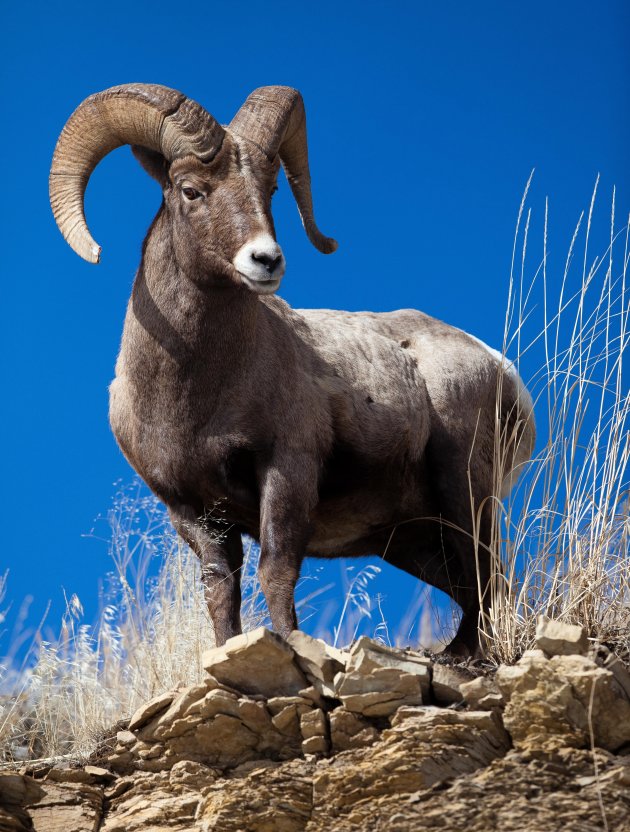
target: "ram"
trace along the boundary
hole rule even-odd
[[[99,262],[100,250],[88,232],[82,203],[88,179],[100,160],[116,147],[129,143],[141,164],[161,185],[164,200],[147,234],[128,306],[114,381],[110,389],[110,422],[126,459],[168,508],[174,526],[200,558],[207,602],[218,645],[240,631],[241,534],[246,533],[261,541],[259,574],[274,629],[284,636],[297,626],[293,592],[305,555],[328,557],[379,554],[392,564],[447,592],[462,607],[462,620],[450,650],[465,655],[479,650],[479,611],[489,606],[491,499],[496,492],[494,460],[497,431],[506,439],[510,460],[503,487],[506,492],[531,453],[535,434],[531,399],[511,365],[468,334],[415,310],[380,313],[292,309],[276,295],[286,265],[275,235],[270,203],[282,163],[310,240],[323,254],[335,251],[336,242],[320,234],[313,217],[303,99],[295,89],[264,86],[251,94],[228,126],[222,127],[203,107],[180,93],[160,85],[128,84],[91,95],[72,113],[57,142],[50,177],[51,205],[60,230],[72,249],[91,263]]]

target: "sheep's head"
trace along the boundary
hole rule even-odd
[[[136,84],[111,88],[86,99],[68,120],[57,143],[50,176],[51,203],[57,224],[70,246],[83,258],[96,264],[100,256],[100,248],[94,241],[86,225],[83,205],[84,193],[89,177],[100,160],[113,149],[128,143],[143,166],[162,185],[165,210],[170,222],[175,256],[185,272],[193,277],[202,273],[241,282],[254,291],[265,294],[276,290],[284,272],[284,257],[276,241],[271,210],[271,199],[281,162],[284,167],[310,241],[324,254],[336,250],[335,241],[322,235],[314,223],[308,163],[304,106],[299,92],[287,87],[264,87],[251,94],[228,127],[222,127],[201,106],[176,91],[156,85]]]

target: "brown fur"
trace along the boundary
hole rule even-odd
[[[240,247],[258,232],[274,233],[269,203],[278,168],[252,145],[228,131],[218,156],[208,166],[189,156],[168,166],[157,153],[136,149],[136,156],[164,188],[164,202],[147,235],[128,310],[111,395],[111,425],[126,458],[167,506],[176,529],[201,558],[208,605],[219,644],[240,631],[241,532],[250,534],[261,542],[260,576],[274,628],[284,635],[297,626],[293,596],[303,557],[375,554],[450,594],[464,611],[454,650],[476,651],[479,607],[468,474],[476,507],[493,492],[493,443],[498,364],[483,347],[462,332],[412,309],[380,314],[292,309],[275,295],[257,295],[244,285],[231,263]],[[482,512],[479,560],[482,588],[488,580],[489,509]],[[533,419],[527,411],[519,459],[526,459],[533,447]],[[514,408],[517,396],[516,380],[505,373],[503,413]],[[204,199],[187,202],[180,189],[186,185],[203,192]]]

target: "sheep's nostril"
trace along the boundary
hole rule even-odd
[[[272,273],[280,262],[282,258],[282,254],[275,255],[271,255],[264,253],[252,253],[252,259],[258,263],[263,265],[268,273]]]

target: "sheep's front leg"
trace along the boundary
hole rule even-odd
[[[289,465],[269,469],[265,474],[261,498],[261,552],[259,566],[259,578],[267,603],[274,630],[285,638],[298,627],[294,599],[294,594],[311,529],[309,520],[311,512],[317,501],[317,469],[310,458],[303,456],[295,456]]]
[[[243,551],[240,531],[233,526],[225,530],[200,517],[189,507],[180,506],[168,509],[172,523],[178,533],[200,558],[205,598],[214,629],[216,646],[220,646],[228,639],[242,632],[240,615],[241,597],[240,572],[243,561]]]

